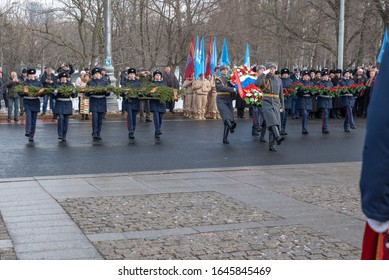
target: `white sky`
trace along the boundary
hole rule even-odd
[[[23,4],[27,1],[34,2],[38,2],[42,4],[46,4],[51,6],[52,5],[57,1],[54,0],[0,0],[0,7],[2,8],[8,5],[8,6],[12,4],[11,3]]]

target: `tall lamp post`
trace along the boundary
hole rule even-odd
[[[344,17],[345,13],[345,0],[341,0],[340,3],[340,10],[339,25],[339,29],[338,48],[338,67],[339,69],[343,69],[343,62],[344,42],[344,37],[345,21]]]
[[[107,74],[110,78],[111,84],[114,85],[116,84],[116,79],[114,76],[114,68],[112,65],[112,26],[111,21],[112,23],[111,12],[112,12],[111,7],[111,0],[104,0],[104,37],[105,45],[104,43],[105,53],[104,66],[106,69]],[[107,100],[108,111],[113,112],[118,111],[118,105],[116,97],[110,95]]]

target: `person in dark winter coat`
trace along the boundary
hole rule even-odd
[[[89,105],[90,107],[89,111],[92,113],[92,133],[93,141],[97,141],[102,139],[101,136],[101,132],[103,121],[104,116],[107,111],[107,106],[106,97],[110,95],[110,91],[106,91],[102,93],[96,93],[86,92],[85,96],[89,97],[90,103]],[[93,77],[87,84],[87,87],[98,87],[96,86],[104,87],[108,86],[107,81],[101,79],[101,69],[97,67],[92,69],[91,73]]]
[[[284,112],[281,112],[281,130],[280,134],[283,135],[287,135],[286,131],[286,127],[288,114],[292,108],[292,97],[285,97],[285,93],[284,95]],[[289,69],[285,68],[283,70],[282,68],[280,72],[281,74],[282,86],[284,91],[287,90],[290,85],[293,84],[293,80],[289,78],[289,73],[290,75]]]
[[[377,71],[376,68],[372,68],[369,72],[369,77],[365,84],[366,87],[363,93],[364,111],[362,117],[367,117],[367,111],[369,104],[370,100],[376,80]]]
[[[331,96],[325,94],[323,95],[318,95],[317,100],[319,110],[320,109],[322,109],[322,132],[323,134],[327,134],[329,133],[328,126],[329,110],[332,109],[332,101]],[[334,85],[332,83],[329,79],[329,72],[324,70],[321,74],[322,79],[318,84],[319,87],[323,86],[329,88],[330,88]]]
[[[23,104],[26,112],[25,136],[28,137],[30,142],[34,141],[36,126],[37,115],[40,110],[40,102],[39,98],[43,93],[44,89],[40,90],[36,96],[29,96],[28,86],[32,86],[36,87],[43,88],[43,84],[39,81],[35,79],[36,69],[27,69],[27,80],[23,84],[25,88],[24,92],[20,93],[19,91],[19,96],[24,96]]]
[[[284,97],[283,92],[282,83],[281,79],[275,76],[276,64],[270,61],[267,65],[269,72],[264,78],[258,77],[255,83],[263,92],[262,103],[263,114],[265,119],[266,125],[269,131],[269,150],[273,152],[277,151],[274,144],[280,145],[283,140],[285,139],[284,136],[280,135],[280,129],[281,123],[280,112],[283,112],[284,104]]]
[[[58,138],[61,142],[67,142],[66,138],[68,130],[69,117],[73,114],[73,111],[71,98],[77,97],[77,94],[75,90],[73,85],[68,80],[68,74],[65,72],[63,72],[58,75],[59,82],[54,85],[55,90],[52,97],[56,100],[56,104],[53,113],[58,116],[57,126]],[[73,92],[69,95],[65,95],[64,93],[58,92],[58,88],[63,86],[72,88]]]
[[[223,140],[223,144],[229,144],[228,137],[229,132],[234,133],[236,126],[236,122],[234,121],[232,101],[233,99],[233,95],[236,95],[236,90],[231,83],[228,82],[226,76],[228,70],[228,66],[223,65],[219,67],[221,75],[215,78],[215,85],[217,93],[216,101],[219,112],[224,125]]]
[[[17,74],[16,72],[11,72],[9,81],[6,83],[8,102],[8,122],[11,122],[12,115],[12,111],[14,111],[14,121],[17,122],[19,121],[19,116],[18,112],[19,108],[19,100],[20,98],[17,92],[15,87],[22,84],[20,80],[18,79]]]
[[[302,134],[307,136],[308,132],[307,127],[309,114],[312,109],[312,92],[310,91],[305,91],[299,90],[297,94],[298,98],[297,108],[301,111],[302,115]],[[302,74],[303,78],[301,82],[300,82],[303,86],[308,87],[313,87],[314,85],[310,78],[309,72],[305,69]]]
[[[150,111],[153,112],[153,117],[155,129],[155,139],[159,139],[162,132],[161,130],[162,128],[163,117],[166,112],[166,103],[163,103],[158,100],[154,99],[150,99]],[[153,79],[152,83],[153,83],[159,86],[167,86],[167,84],[163,81],[162,80],[162,72],[158,70],[157,70],[153,72]]]
[[[387,44],[384,55],[380,68],[368,110],[368,117],[366,121],[366,133],[363,154],[362,168],[360,182],[360,187],[362,210],[367,219],[362,247],[362,252],[361,259],[382,259],[389,260],[389,250],[388,246],[389,240],[389,144],[389,116],[388,112],[389,94],[387,94],[389,87],[389,47]]]
[[[126,93],[122,94],[123,100],[123,105],[128,114],[127,116],[127,120],[128,136],[131,142],[135,139],[134,135],[136,126],[136,118],[138,111],[139,113],[140,106],[140,102],[138,98],[126,98]],[[127,79],[123,80],[122,87],[126,87],[130,86],[133,88],[139,88],[140,86],[140,81],[136,79],[136,69],[134,68],[129,68],[127,71],[128,75]]]
[[[340,102],[342,107],[346,109],[346,114],[344,122],[344,131],[346,132],[350,132],[349,127],[354,130],[356,127],[354,123],[353,114],[353,109],[355,102],[355,98],[352,93],[342,93],[340,97]],[[343,73],[343,78],[339,83],[338,85],[343,87],[348,86],[346,87],[353,85],[354,81],[350,79],[350,75],[351,73],[349,69],[345,69]]]
[[[170,87],[174,89],[179,89],[179,82],[175,75],[171,71],[171,67],[166,65],[164,73],[162,75],[162,80],[166,85],[166,86]],[[172,101],[168,101],[166,105],[170,112],[174,114],[175,100],[170,100]]]

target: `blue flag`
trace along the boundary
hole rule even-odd
[[[220,59],[219,64],[219,66],[230,66],[229,58],[228,53],[226,38],[224,38],[222,50]]]
[[[250,68],[251,67],[250,60],[249,45],[250,44],[246,43],[246,51],[244,59],[244,66],[246,66]]]
[[[382,59],[383,59],[383,55],[388,41],[388,30],[386,26],[385,29],[382,41],[381,46],[377,59],[377,63],[381,63]]]
[[[204,74],[205,70],[204,62],[205,58],[204,51],[204,38],[203,36],[199,47],[198,38],[199,37],[196,37],[196,45],[194,69],[194,79],[198,79],[201,74]]]
[[[195,48],[194,55],[194,80],[195,78],[196,80],[199,75],[200,69],[199,70],[200,64],[200,56],[199,39],[197,35],[196,38]]]
[[[389,126],[389,116],[388,112],[389,96],[389,45],[385,43],[385,49],[379,71],[369,103],[367,112],[365,141],[363,151],[363,155],[362,168],[360,182],[362,209],[367,218],[373,219],[377,221],[384,222],[389,220]]]
[[[211,61],[210,63],[212,75],[216,74],[214,73],[214,69],[217,65],[217,52],[216,41],[216,37],[214,37],[213,41],[212,50]]]

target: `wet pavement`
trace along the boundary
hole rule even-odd
[[[0,164],[0,178],[19,177],[88,174],[122,172],[154,171],[199,168],[213,168],[266,165],[361,161],[364,136],[365,119],[356,119],[358,128],[350,133],[343,132],[343,120],[331,119],[329,127],[331,132],[328,136],[321,134],[321,120],[311,120],[308,127],[310,134],[305,136],[301,134],[301,120],[288,120],[287,130],[289,134],[275,154],[268,151],[268,144],[258,142],[258,137],[251,136],[251,127],[252,123],[251,119],[238,120],[238,125],[235,133],[229,135],[230,145],[222,145],[223,126],[220,120],[194,121],[175,116],[166,118],[160,143],[156,144],[154,137],[154,123],[139,123],[136,130],[135,143],[130,145],[124,118],[106,120],[103,125],[102,136],[103,140],[97,143],[92,141],[90,121],[71,120],[66,143],[58,143],[55,123],[48,119],[38,123],[35,142],[29,143],[24,134],[23,124],[0,124],[0,137],[2,141]]]

